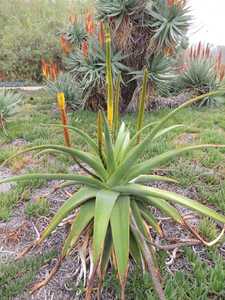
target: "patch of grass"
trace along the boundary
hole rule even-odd
[[[200,222],[198,228],[199,226],[199,230],[203,237],[206,238],[211,241],[215,239],[217,237],[218,233],[218,231],[215,224],[211,220],[207,218],[203,218]]]
[[[216,299],[220,300],[224,299],[225,295],[225,288],[224,284],[225,274],[225,263],[222,257],[217,253],[213,258],[214,264],[210,267],[208,266],[208,262],[201,261],[197,255],[193,253],[192,249],[188,248],[185,251],[185,255],[188,263],[191,268],[191,272],[183,271],[176,272],[175,276],[168,276],[167,278],[165,290],[166,294],[168,300],[200,300]]]
[[[179,184],[185,187],[187,187],[194,184],[198,182],[200,177],[202,174],[202,172],[198,165],[193,163],[192,161],[182,159],[178,159],[173,165],[170,165],[169,170],[170,175],[178,180]]]
[[[50,209],[48,201],[46,198],[41,197],[37,199],[36,198],[35,202],[28,202],[25,207],[25,214],[30,217],[36,217],[45,216],[49,215]]]
[[[225,296],[225,288],[224,284],[225,276],[225,262],[221,256],[217,252],[209,255],[208,259],[212,262],[211,266],[208,265],[208,260],[205,262],[200,259],[190,248],[185,248],[185,256],[191,272],[186,270],[178,271],[172,276],[171,274],[164,270],[163,274],[165,285],[164,287],[167,300],[203,300],[214,299],[223,300]],[[143,276],[139,270],[135,270],[129,275],[126,291],[126,296],[128,300],[157,300],[153,292],[151,279],[148,274]],[[104,289],[110,291],[113,289],[115,297],[114,300],[119,299],[119,283],[116,274],[113,272],[107,276],[104,285]],[[164,252],[161,256],[165,256]]]
[[[0,156],[0,163],[2,163],[11,156],[15,154],[17,151],[18,150],[14,147],[2,147],[0,146],[1,147]]]
[[[215,207],[219,208],[223,211],[225,211],[225,184],[223,181],[222,183],[215,185],[199,185],[197,188],[199,196],[206,202],[209,203],[213,204]]]
[[[56,251],[51,251],[47,253],[42,255],[30,257],[16,262],[14,261],[10,262],[6,264],[2,263],[0,265],[0,300],[8,300],[13,298],[22,294],[26,289],[34,280],[37,273],[42,266],[50,262],[51,259],[56,257],[57,254]]]
[[[220,152],[222,151],[218,149],[207,149],[202,156],[202,158],[200,160],[202,165],[209,168],[213,168],[216,167],[222,163],[224,163],[225,162],[225,158],[224,153]],[[225,141],[223,141],[223,144],[225,144]]]
[[[20,199],[20,194],[18,190],[14,190],[6,193],[0,193],[0,220],[7,221],[10,217],[13,209],[19,201]]]

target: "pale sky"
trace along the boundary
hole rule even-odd
[[[193,24],[189,34],[191,44],[196,43],[200,41],[212,43],[216,45],[225,45],[225,0],[188,0],[189,4],[192,9],[192,13],[194,17]]]

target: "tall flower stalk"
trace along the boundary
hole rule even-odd
[[[109,124],[110,129],[113,129],[113,123],[114,109],[113,100],[114,96],[113,89],[113,79],[112,72],[111,53],[111,37],[109,25],[105,25],[105,33],[106,53],[106,73],[107,93],[107,116]]]
[[[70,138],[69,134],[68,125],[68,119],[66,111],[66,106],[64,93],[60,92],[61,93],[57,93],[57,97],[58,107],[60,111],[61,119],[62,123],[64,127],[64,141],[66,146],[69,147],[71,146]]]
[[[147,96],[147,92],[148,78],[148,72],[147,68],[145,68],[144,73],[144,77],[143,82],[142,89],[140,97],[139,105],[139,109],[137,121],[137,132],[139,132],[138,136],[137,137],[137,143],[139,143],[141,138],[141,133],[140,131],[143,126],[144,119],[145,105],[146,100]]]

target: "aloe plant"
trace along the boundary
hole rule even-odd
[[[105,52],[95,40],[91,39],[87,42],[87,46],[85,56],[83,50],[78,49],[67,58],[65,59],[66,67],[73,78],[80,83],[80,86],[83,91],[83,107],[90,107],[93,97],[97,107],[105,105],[104,100],[104,95],[106,80],[106,59]],[[124,56],[121,52],[117,52],[112,49],[112,66],[113,64],[112,73],[115,79],[122,71],[124,75],[131,70],[122,63]],[[94,109],[96,110],[96,106]]]
[[[70,73],[59,73],[59,74],[56,79],[57,80],[46,80],[46,88],[47,90],[51,95],[55,97],[56,93],[63,92],[68,106],[74,110],[76,110],[80,108],[82,104],[82,90],[78,82],[75,81]]]
[[[197,94],[203,94],[220,88],[224,89],[225,67],[221,60],[221,53],[217,56],[213,56],[211,50],[209,46],[205,47],[200,43],[194,48],[188,49],[185,56],[181,66],[180,67],[180,72],[177,77],[175,81],[177,91],[181,91],[185,89],[189,89],[193,90]],[[224,103],[224,97],[212,96],[204,98],[199,105],[202,106],[218,106]]]
[[[85,152],[75,147],[69,147],[58,145],[46,145],[33,147],[19,153],[11,159],[29,151],[57,151],[79,161],[82,168],[82,163],[88,165],[89,175],[69,174],[33,174],[17,176],[2,180],[0,183],[25,181],[34,179],[57,180],[64,180],[69,185],[80,185],[79,189],[63,204],[39,238],[21,254],[39,245],[55,230],[59,224],[73,212],[76,211],[70,230],[61,250],[57,264],[48,279],[52,277],[59,267],[63,259],[75,248],[82,252],[82,261],[85,266],[86,261],[90,261],[90,272],[86,292],[86,300],[90,299],[96,277],[99,277],[99,293],[109,265],[113,265],[118,274],[121,286],[121,299],[125,300],[125,288],[127,279],[129,260],[133,260],[144,272],[148,270],[151,274],[153,283],[159,299],[166,299],[160,282],[149,230],[150,226],[157,234],[162,235],[162,231],[159,224],[150,209],[152,207],[159,209],[163,214],[193,233],[177,208],[176,204],[186,207],[200,214],[211,218],[225,225],[225,216],[198,202],[177,194],[151,186],[152,181],[162,181],[175,182],[174,179],[154,175],[154,169],[159,167],[184,153],[200,149],[219,147],[225,147],[221,145],[197,145],[176,149],[154,156],[147,160],[140,162],[146,149],[149,145],[169,132],[181,126],[180,124],[165,128],[167,121],[183,108],[204,98],[204,96],[199,96],[187,102],[158,121],[142,127],[146,82],[148,77],[145,70],[145,81],[143,85],[137,124],[137,132],[132,136],[126,125],[122,122],[116,135],[113,131],[114,127],[110,128],[111,116],[108,121],[103,112],[98,113],[98,128],[97,132],[98,142],[81,130],[67,125],[67,128],[79,135],[89,146],[90,152]],[[111,61],[109,48],[110,39],[107,39],[106,53],[108,65],[106,70],[111,70]],[[45,285],[46,281],[36,285],[33,291]],[[141,141],[141,135],[146,132],[145,136]],[[108,95],[112,94],[108,90]],[[221,92],[213,92],[217,94]]]
[[[7,119],[12,116],[17,112],[19,103],[21,103],[22,99],[21,95],[17,93],[12,92],[12,91],[11,91],[4,90],[0,91],[0,129],[2,129],[3,130],[5,134],[7,134],[5,126]]]

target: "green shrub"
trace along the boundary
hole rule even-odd
[[[40,60],[43,58],[48,61],[55,60],[60,61],[62,56],[62,52],[57,33],[63,28],[66,21],[71,13],[79,13],[80,8],[84,9],[90,1],[81,2],[74,0],[71,1],[67,0],[63,1],[59,0],[54,1],[42,0],[32,0],[24,2],[23,0],[2,0],[0,3],[0,26],[1,30],[0,35],[0,71],[9,79],[16,79],[41,80],[42,77]]]

